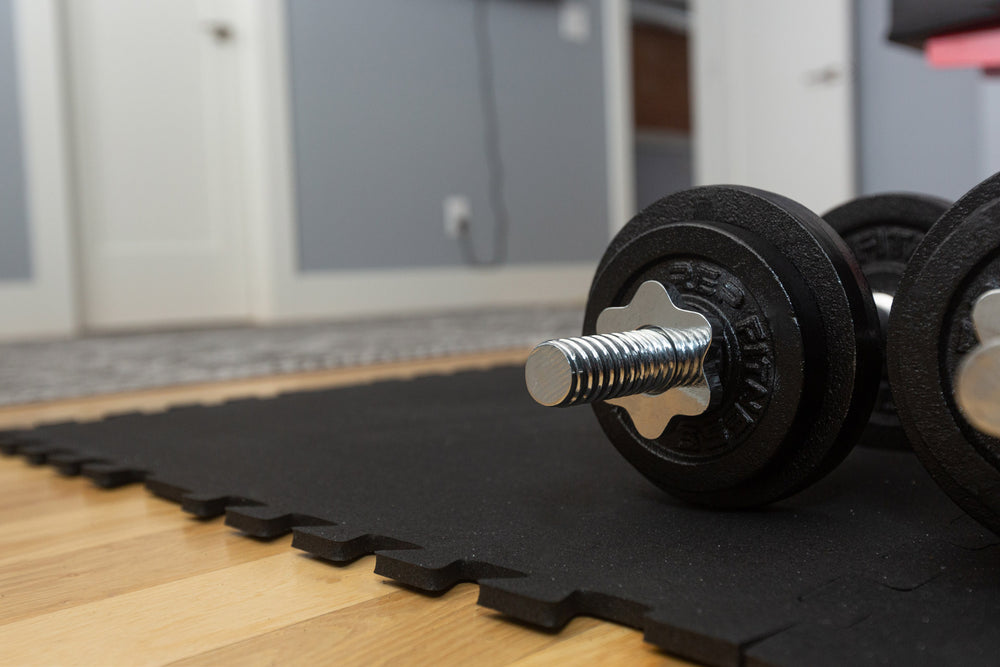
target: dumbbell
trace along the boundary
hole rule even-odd
[[[565,406],[591,402],[605,432],[624,456],[653,482],[688,501],[714,506],[741,507],[763,504],[792,494],[822,477],[845,456],[868,418],[876,382],[878,410],[867,423],[864,441],[877,446],[902,446],[906,439],[893,410],[882,360],[889,309],[903,269],[924,235],[949,205],[941,199],[899,192],[861,197],[829,211],[824,218],[842,237],[807,210],[784,197],[748,188],[718,186],[679,192],[644,211],[615,238],[598,267],[591,290],[583,338],[549,341],[535,348],[525,368],[529,392],[542,405]],[[882,369],[881,386],[874,377],[872,368]]]
[[[935,197],[910,193],[887,193],[860,197],[839,206],[826,213],[823,217],[842,237],[858,261],[872,290],[881,325],[883,356],[885,351],[888,319],[896,291],[908,262],[925,235],[950,206],[949,202]],[[893,404],[887,368],[883,365],[881,380],[874,410],[860,439],[860,444],[875,447],[907,449],[909,445]]]
[[[748,187],[708,185],[667,196],[641,212],[614,237],[596,269],[586,308],[582,337],[545,342],[534,349],[525,367],[527,388],[537,402],[554,407],[590,403],[604,432],[624,457],[646,477],[675,496],[702,505],[737,508],[761,505],[792,495],[825,475],[845,457],[867,422],[878,392],[882,364],[879,313],[861,267],[841,237],[816,214],[785,197]]]
[[[938,483],[956,503],[994,532],[1000,533],[1000,351],[1000,297],[996,291],[1000,286],[1000,174],[996,174],[966,193],[937,222],[915,252],[901,280],[889,325],[887,360],[890,380],[900,420],[918,457]]]

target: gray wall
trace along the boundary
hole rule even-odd
[[[924,61],[920,51],[886,42],[889,29],[889,0],[856,0],[856,37],[858,82],[859,184],[862,193],[907,189],[954,199],[976,184],[984,175],[982,107],[980,97],[980,73],[970,70],[933,70]]]
[[[489,203],[489,176],[475,34],[476,0],[288,0],[290,59],[301,270],[393,267],[447,266],[464,263],[458,244],[443,234],[442,199],[459,193],[471,199],[475,246],[482,257],[491,254],[494,218]],[[558,3],[533,0],[488,0],[488,27],[492,48],[506,208],[509,212],[509,262],[514,263],[596,260],[608,240],[605,130],[599,0],[588,0],[592,34],[585,44],[569,42],[559,38]]]
[[[635,144],[635,160],[636,204],[639,211],[661,198],[679,190],[691,187],[693,183],[691,146],[690,140],[684,137],[651,137],[637,136]]]
[[[30,280],[32,276],[28,230],[19,109],[19,97],[12,24],[12,0],[0,0],[0,281],[21,281]]]

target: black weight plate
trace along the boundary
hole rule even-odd
[[[981,433],[966,422],[954,400],[954,374],[962,358],[977,343],[971,320],[971,307],[982,292],[1000,287],[1000,193],[997,189],[1000,179],[993,177],[970,192],[944,215],[942,231],[936,226],[926,240],[935,239],[934,247],[928,248],[921,264],[907,270],[897,292],[897,301],[890,319],[888,365],[899,415],[914,450],[936,481],[962,508],[993,531],[1000,533],[1000,440]],[[969,213],[970,202],[981,202],[992,194],[996,196]]]
[[[604,308],[626,304],[642,281],[660,280],[679,304],[707,315],[716,335],[705,366],[721,385],[710,409],[700,416],[675,418],[661,437],[649,440],[637,434],[625,410],[601,402],[593,406],[599,421],[614,445],[642,473],[673,495],[701,504],[724,507],[746,507],[765,504],[795,493],[826,474],[847,454],[868,419],[875,397],[880,362],[877,313],[862,272],[844,242],[821,218],[795,202],[775,194],[739,186],[709,186],[682,191],[656,202],[630,221],[612,241],[597,269],[588,302],[583,334],[594,334],[597,316]]]
[[[894,295],[909,260],[925,235],[950,205],[947,201],[934,197],[911,193],[885,193],[856,198],[829,211],[823,217],[842,237],[854,254],[864,273],[873,292]],[[899,448],[910,448],[893,404],[887,370],[883,363],[882,377],[875,409],[860,439],[860,444],[869,446]],[[886,338],[886,314],[880,311],[882,322],[881,338],[884,358]]]
[[[924,264],[939,245],[957,227],[963,223],[966,218],[983,205],[1000,198],[1000,171],[977,185],[954,203],[941,217],[927,234],[910,259],[904,277],[901,281],[899,289],[902,289],[907,275],[911,278],[919,274]]]

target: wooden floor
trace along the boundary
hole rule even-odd
[[[19,458],[0,458],[0,665],[128,665],[445,664],[528,665],[544,663],[677,664],[642,641],[639,631],[580,617],[557,635],[518,625],[476,604],[477,586],[463,583],[437,598],[414,593],[372,573],[375,557],[367,557],[347,566],[335,566],[290,548],[290,536],[267,542],[248,538],[223,525],[222,520],[201,521],[184,514],[177,505],[153,497],[138,484],[107,492],[80,478],[63,478],[47,467],[31,467]],[[45,404],[0,408],[0,429],[66,419],[94,419],[104,414],[132,410],[159,410],[170,404],[221,401],[236,397],[348,384],[523,361],[525,350],[499,353],[139,392]]]

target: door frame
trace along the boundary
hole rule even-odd
[[[64,337],[76,333],[79,325],[75,273],[76,269],[72,225],[72,192],[69,177],[69,151],[63,43],[58,0],[15,0],[12,4],[14,41],[17,64],[21,131],[23,147],[27,211],[32,272],[31,280],[21,282],[0,282],[0,339],[17,339],[29,337]]]

